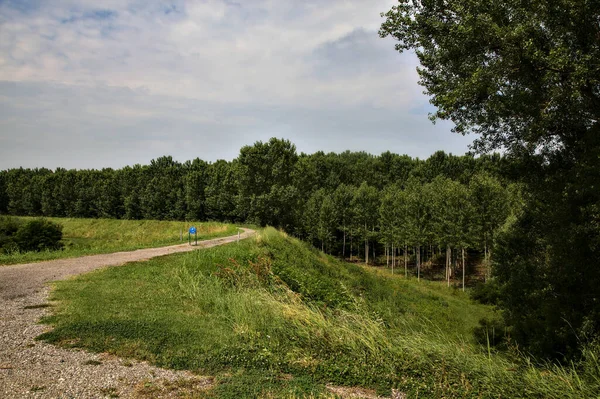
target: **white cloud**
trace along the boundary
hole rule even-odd
[[[117,1],[65,0],[52,2],[38,1],[0,3],[0,82],[0,101],[11,105],[0,113],[1,132],[0,167],[15,166],[16,160],[9,157],[15,147],[24,148],[12,136],[16,132],[29,138],[29,144],[38,141],[49,126],[57,137],[64,137],[63,148],[70,146],[84,152],[106,149],[105,153],[83,159],[97,158],[93,166],[109,165],[111,154],[115,154],[115,131],[128,139],[126,145],[136,147],[146,160],[155,155],[155,149],[179,151],[188,157],[197,155],[206,158],[236,156],[239,140],[221,140],[221,136],[243,136],[245,145],[266,136],[285,134],[306,142],[313,132],[320,132],[313,142],[330,150],[359,149],[376,152],[392,145],[394,133],[405,142],[415,142],[412,155],[424,156],[443,146],[444,140],[455,151],[468,141],[448,133],[448,124],[433,127],[424,115],[414,115],[411,110],[423,108],[427,101],[416,82],[414,55],[395,53],[392,42],[378,38],[379,13],[390,8],[394,0],[345,0],[329,1],[259,0],[240,2],[228,0],[178,1],[168,6],[158,1]],[[203,136],[200,148],[211,148],[211,152],[197,151],[195,155],[178,139],[185,136],[188,144],[196,144],[199,130]],[[432,144],[419,138],[421,131],[438,134],[441,139]],[[124,151],[120,164],[145,161],[141,159],[126,160],[138,150]],[[299,150],[316,151],[319,147],[297,143]],[[347,140],[348,134],[356,140],[351,143]],[[406,136],[413,128],[415,137]]]

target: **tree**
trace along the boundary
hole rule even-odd
[[[380,219],[379,223],[380,229],[380,238],[386,249],[386,262],[389,266],[391,260],[392,273],[394,273],[395,261],[395,255],[399,246],[405,247],[407,234],[406,218],[407,214],[405,194],[399,185],[394,184],[385,188],[381,194],[381,201],[379,211]],[[405,266],[405,276],[407,271]]]
[[[8,197],[6,193],[7,182],[7,178],[8,172],[6,171],[0,171],[0,214],[6,214],[8,211],[8,205],[9,201]]]
[[[600,118],[600,66],[594,61],[600,58],[600,46],[598,46],[600,3],[583,0],[564,0],[552,2],[524,2],[513,0],[498,2],[488,0],[426,1],[401,0],[386,15],[380,31],[381,36],[392,36],[398,40],[397,51],[415,50],[421,64],[418,70],[421,81],[437,110],[432,117],[451,120],[456,124],[455,131],[462,133],[471,131],[482,135],[475,143],[480,150],[505,147],[512,153],[543,151],[548,154],[579,149],[580,141],[590,131],[597,131]]]
[[[486,173],[478,173],[471,181],[469,186],[472,206],[474,211],[474,228],[475,232],[478,236],[480,245],[483,246],[486,269],[486,277],[489,278],[489,265],[491,257],[491,246],[494,241],[497,232],[508,216],[509,212],[508,192],[497,179]]]
[[[457,133],[478,133],[474,148],[480,152],[503,148],[517,164],[528,193],[524,210],[502,234],[493,267],[502,287],[502,305],[520,343],[535,353],[547,356],[563,356],[575,353],[578,345],[600,334],[600,266],[600,225],[597,220],[600,196],[600,65],[597,61],[600,57],[600,3],[586,0],[535,1],[527,2],[512,0],[497,2],[488,0],[424,1],[401,0],[386,15],[379,34],[398,39],[397,51],[414,50],[420,60],[419,76],[436,109],[432,118],[453,120]],[[522,319],[538,321],[537,328],[528,328]],[[522,280],[524,276],[533,280],[524,291]]]
[[[102,176],[95,185],[94,195],[96,199],[97,216],[101,217],[112,218],[123,218],[125,212],[123,202],[122,188],[119,183],[119,172],[111,169],[103,169],[102,171],[97,173]]]
[[[124,218],[131,220],[142,219],[142,214],[140,192],[147,183],[147,177],[142,166],[137,164],[132,167],[127,166],[119,171],[118,176],[119,181],[123,194]]]
[[[393,215],[395,221],[394,232],[393,231],[396,247],[403,247],[403,256],[405,277],[408,277],[408,244],[410,239],[409,220],[409,207],[408,194],[406,190],[402,190],[398,187],[394,194],[394,203],[395,211]]]
[[[234,173],[235,168],[235,164],[223,160],[219,160],[208,166],[207,171],[205,191],[206,216],[210,220],[233,221],[237,219],[235,211],[236,204],[237,190]]]
[[[426,244],[428,236],[432,232],[431,223],[431,197],[426,194],[422,184],[416,178],[410,178],[407,183],[405,188],[406,218],[406,230],[407,240],[409,244],[415,247],[417,274],[418,279],[420,280],[421,268],[421,250],[423,245]]]
[[[243,219],[255,222],[262,225],[270,224],[279,227],[286,223],[292,216],[290,215],[291,209],[285,204],[281,207],[282,203],[276,196],[281,192],[292,193],[292,177],[296,163],[298,159],[295,146],[287,140],[272,138],[267,143],[257,142],[252,146],[244,146],[240,151],[237,164],[237,174],[239,193],[238,213]],[[274,185],[279,187],[273,191]]]
[[[333,193],[333,201],[337,216],[336,219],[338,223],[338,230],[342,231],[342,258],[346,258],[346,251],[347,237],[351,224],[351,222],[353,217],[351,204],[354,196],[354,188],[345,184],[340,184]]]
[[[187,220],[206,220],[206,209],[205,190],[207,179],[207,164],[198,158],[196,158],[190,163],[186,163],[187,170],[184,177],[185,185],[185,200],[187,212],[186,215]]]
[[[375,226],[378,220],[379,202],[379,194],[375,187],[370,186],[364,181],[355,192],[351,204],[354,217],[353,223],[356,231],[359,232],[360,236],[364,241],[365,264],[369,262],[369,244],[374,237]]]
[[[321,208],[325,195],[324,189],[321,189],[314,192],[307,201],[304,207],[304,211],[302,217],[304,236],[308,242],[314,244],[319,237],[319,229]]]
[[[331,245],[334,241],[337,224],[334,203],[330,195],[325,195],[321,204],[319,213],[318,236],[321,242],[321,249],[325,252],[331,252]]]

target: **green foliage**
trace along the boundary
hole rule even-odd
[[[8,212],[8,207],[9,199],[7,193],[7,180],[8,172],[6,171],[0,171],[0,215],[5,214]]]
[[[369,255],[369,244],[372,240],[376,239],[375,234],[375,227],[378,223],[379,203],[379,194],[375,187],[370,186],[364,181],[355,191],[351,203],[352,213],[354,217],[352,222],[352,226],[358,238],[362,239],[365,243],[364,252],[365,263],[368,263]]]
[[[4,216],[0,216],[0,253],[9,253],[19,251],[17,243],[14,240],[14,236],[17,231],[21,225],[16,218],[8,217]]]
[[[27,221],[23,221],[16,218],[8,217],[0,217],[0,253],[4,253],[10,255],[15,253],[26,252],[55,251],[63,248],[62,241],[62,225],[45,219],[34,219]]]
[[[450,119],[456,124],[455,131],[463,133],[473,131],[481,135],[475,144],[481,149],[506,147],[512,154],[531,153],[540,149],[549,154],[561,151],[561,146],[571,147],[589,129],[596,129],[600,119],[598,107],[598,66],[592,61],[600,58],[600,49],[597,44],[598,27],[597,20],[600,10],[598,3],[581,0],[564,0],[556,3],[507,1],[500,2],[459,0],[449,3],[441,1],[417,2],[402,0],[384,15],[386,19],[380,30],[381,36],[391,36],[398,40],[396,50],[415,50],[420,62],[419,74],[433,105],[437,107],[434,118]]]
[[[501,287],[495,279],[492,279],[485,282],[480,282],[474,286],[470,292],[471,298],[483,304],[494,305],[499,305],[501,294]]]
[[[296,195],[291,178],[297,159],[296,148],[290,141],[272,138],[268,143],[257,142],[252,146],[246,146],[241,149],[237,164],[237,173],[239,193],[239,212],[243,219],[262,225],[285,226],[292,223],[294,206],[293,200]],[[283,199],[281,193],[285,193]]]
[[[23,223],[15,233],[13,237],[15,243],[17,244],[20,251],[27,252],[32,251],[37,252],[47,250],[58,250],[63,247],[62,240],[63,234],[61,225],[45,219],[37,219]]]

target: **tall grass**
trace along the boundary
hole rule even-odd
[[[57,304],[54,315],[45,320],[55,328],[41,337],[51,342],[148,360],[161,366],[213,374],[219,382],[213,393],[217,397],[312,397],[331,396],[324,387],[326,383],[371,388],[384,395],[396,388],[412,397],[499,397],[572,398],[599,397],[597,348],[590,348],[585,363],[567,366],[547,365],[540,367],[521,355],[500,353],[477,344],[472,333],[480,317],[494,317],[494,309],[471,302],[462,292],[448,289],[441,284],[420,282],[383,274],[357,265],[342,263],[272,229],[267,229],[255,238],[235,244],[95,272],[56,284],[53,297]]]
[[[191,222],[139,220],[92,219],[70,218],[46,218],[63,226],[63,237],[64,249],[59,251],[25,252],[14,252],[6,254],[0,253],[0,265],[22,263],[119,251],[128,251],[137,249],[177,244],[188,240],[187,232],[190,226],[196,226],[198,240],[236,234],[237,230],[235,226],[226,224],[209,222]],[[34,219],[29,217],[18,217],[18,219],[27,220]]]

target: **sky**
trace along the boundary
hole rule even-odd
[[[182,162],[199,157],[206,161],[236,158],[241,147],[274,137],[287,139],[295,144],[299,153],[365,151],[376,155],[388,151],[424,159],[439,149],[463,155],[474,138],[451,133],[451,122],[432,123],[427,116],[433,109],[418,82],[416,55],[395,52],[393,39],[379,39],[380,13],[390,9],[394,0],[207,0],[166,2],[151,0],[0,0],[0,169],[18,167],[115,168],[138,163],[147,165],[150,160],[167,154]]]

